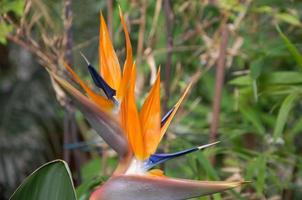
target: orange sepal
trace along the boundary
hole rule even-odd
[[[161,177],[165,177],[164,172],[162,170],[158,169],[153,169],[149,171],[148,170],[148,175],[153,176]]]
[[[182,102],[186,96],[189,91],[191,87],[192,83],[189,83],[189,84],[185,90],[183,94],[176,104],[175,103],[174,109],[170,116],[168,118],[163,126],[161,127],[160,134],[161,135],[160,138],[161,139],[165,133],[171,122],[173,118],[180,106]]]
[[[114,89],[116,90],[120,87],[119,86],[121,79],[121,71],[118,59],[114,50],[110,37],[107,26],[102,14],[101,13],[100,19],[101,23],[100,27],[99,46],[99,60],[100,72],[105,81]]]
[[[120,17],[124,32],[126,43],[126,59],[124,64],[123,73],[123,74],[119,88],[117,91],[117,97],[119,100],[123,100],[122,99],[125,94],[127,90],[130,78],[131,72],[132,72],[133,62],[132,48],[128,30],[126,22],[125,22],[123,14],[121,9],[119,6],[119,11]]]
[[[105,110],[108,111],[112,110],[114,106],[113,102],[97,94],[92,90],[89,87],[85,82],[81,80],[78,76],[68,64],[64,63],[64,65],[67,70],[72,76],[74,80],[78,83],[87,94],[89,98],[97,104],[100,108]]]
[[[136,69],[137,68],[133,67],[132,73],[130,81],[130,86],[121,104],[121,120],[122,126],[127,135],[128,141],[130,144],[136,158],[140,160],[142,160],[146,159],[146,155],[143,141],[143,137],[141,129],[140,121],[139,120],[139,116],[136,105],[134,94],[134,88],[136,76]]]
[[[151,90],[142,107],[142,109],[140,115],[140,119],[142,130],[144,137],[144,141],[146,150],[148,154],[149,155],[153,154],[156,150],[161,138],[160,131],[160,125],[161,121],[160,117],[160,68],[158,71],[157,78]]]

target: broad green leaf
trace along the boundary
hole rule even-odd
[[[44,165],[39,168],[35,171],[28,177],[25,180],[18,188],[12,196],[10,200],[71,200],[76,200],[76,196],[69,169],[67,165],[64,161],[60,160],[55,160]]]
[[[288,38],[277,25],[276,28],[284,42],[287,47],[293,58],[296,62],[301,69],[302,67],[302,56],[301,54],[296,47]]]
[[[293,106],[296,99],[297,99],[298,95],[297,93],[293,93],[289,95],[283,101],[278,114],[276,123],[274,131],[273,136],[275,140],[280,137],[284,129],[285,124],[286,124],[289,113],[291,110]]]

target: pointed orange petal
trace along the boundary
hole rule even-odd
[[[99,49],[99,60],[100,72],[102,76],[105,80],[113,89],[118,90],[121,79],[121,71],[118,59],[114,50],[110,37],[107,26],[104,19],[102,13],[100,17],[101,24],[100,28]]]
[[[161,136],[160,133],[160,120],[161,122],[160,115],[160,68],[158,71],[157,78],[149,94],[142,107],[142,109],[140,115],[140,119],[142,127],[142,131],[144,136],[144,141],[146,150],[149,156],[155,152],[158,145],[160,141]]]
[[[137,159],[142,160],[146,159],[146,157],[143,140],[143,136],[141,131],[141,127],[140,123],[134,95],[134,87],[129,87],[129,89],[125,95],[124,99],[121,104],[121,120],[122,126],[127,135],[128,140]],[[131,77],[130,84],[133,85],[135,84],[136,71],[134,66],[132,73],[134,74]]]
[[[87,94],[89,97],[91,99],[102,109],[109,111],[113,109],[114,105],[111,101],[97,94],[92,90],[91,90],[85,82],[81,80],[78,76],[68,64],[64,63],[65,68],[67,69],[72,76],[75,81],[80,85]]]
[[[185,90],[183,94],[177,103],[175,104],[173,112],[171,114],[168,118],[165,123],[161,128],[160,132],[161,137],[159,138],[162,138],[170,124],[173,118],[180,106],[182,102],[186,96],[191,87],[192,83],[189,83],[189,84]]]
[[[132,71],[133,61],[132,48],[130,39],[126,22],[125,22],[123,14],[121,9],[119,6],[119,10],[121,21],[123,28],[125,36],[126,42],[126,59],[124,65],[123,72],[123,76],[118,90],[117,91],[117,97],[120,101],[121,100],[126,92],[130,78],[131,73]]]

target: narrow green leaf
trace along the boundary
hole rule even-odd
[[[219,180],[219,177],[215,170],[208,159],[205,156],[203,152],[201,152],[198,156],[198,160],[199,164],[201,164],[212,181],[213,180]],[[220,194],[214,194],[213,196],[214,200],[220,200],[222,199]]]
[[[239,108],[244,117],[254,125],[258,132],[259,133],[264,135],[265,129],[262,123],[260,117],[259,119],[259,114],[258,114],[256,109],[254,108],[249,107],[248,105],[240,104],[240,106]]]
[[[253,84],[252,85],[254,97],[255,102],[259,101],[258,100],[258,86],[256,78],[254,81],[253,79]]]
[[[277,72],[268,73],[264,74],[264,73],[259,76],[257,80],[259,80],[259,84],[263,85],[263,84],[267,85],[268,84],[278,84],[282,85],[293,84],[302,84],[302,74],[301,72],[287,71],[275,71]],[[250,75],[245,75],[243,76],[237,77],[228,82],[230,83],[230,84],[238,86],[250,86],[253,84],[253,80]]]
[[[55,160],[44,165],[39,168],[35,171],[28,177],[25,180],[18,188],[15,192],[10,199],[13,200],[72,200],[76,200],[76,196],[69,169],[67,165],[64,161],[60,160]]]
[[[301,24],[299,20],[299,16],[297,16],[287,13],[278,13],[277,15],[276,13],[276,18],[280,20],[290,24],[293,25],[297,26],[301,25]]]
[[[261,57],[251,62],[250,71],[250,75],[252,79],[257,79],[261,74],[263,65],[264,65],[263,59]]]
[[[229,84],[240,86],[248,86],[252,84],[253,80],[249,75],[243,75],[245,76],[240,76],[235,78],[228,82],[231,83]]]
[[[302,82],[302,74],[301,72],[287,71],[278,71],[271,73],[267,74],[263,74],[260,78],[261,83],[268,84],[301,84]]]
[[[284,127],[286,123],[288,116],[289,113],[293,106],[296,99],[298,95],[297,93],[293,93],[289,95],[283,101],[278,114],[276,123],[273,135],[273,137],[275,140],[280,137],[284,129]]]
[[[277,27],[276,25],[276,28],[284,42],[287,47],[293,58],[296,62],[301,69],[302,67],[302,56],[296,47],[288,38],[281,30],[278,25]]]
[[[208,175],[211,180],[219,180],[219,178],[215,170],[208,159],[205,156],[203,152],[200,152],[198,158],[199,163],[202,165]]]
[[[257,164],[257,169],[256,167],[258,174],[257,172],[256,189],[257,193],[260,195],[262,194],[264,189],[266,177],[266,157],[264,155],[260,155],[260,157],[258,157],[256,162]]]

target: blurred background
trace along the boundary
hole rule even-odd
[[[302,56],[302,2],[298,0],[176,0],[51,0],[0,0],[0,168],[0,199],[7,199],[26,176],[43,163],[58,158],[65,159],[71,168],[78,193],[85,199],[90,188],[108,177],[116,165],[117,157],[90,127],[86,120],[51,80],[45,68],[64,74],[61,61],[66,60],[87,82],[92,83],[80,52],[83,52],[94,66],[98,66],[98,47],[99,17],[100,9],[106,19],[121,66],[124,62],[125,54],[124,38],[118,12],[118,6],[120,5],[127,21],[138,70],[137,99],[140,106],[154,79],[158,66],[162,67],[162,115],[172,107],[189,81],[193,81],[191,92],[174,120],[161,144],[161,151],[171,152],[207,143],[211,141],[221,141],[216,147],[202,152],[194,153],[167,163],[164,167],[167,175],[175,177],[203,180],[248,180],[252,182],[243,188],[199,199],[254,199],[285,200],[302,198]]]

